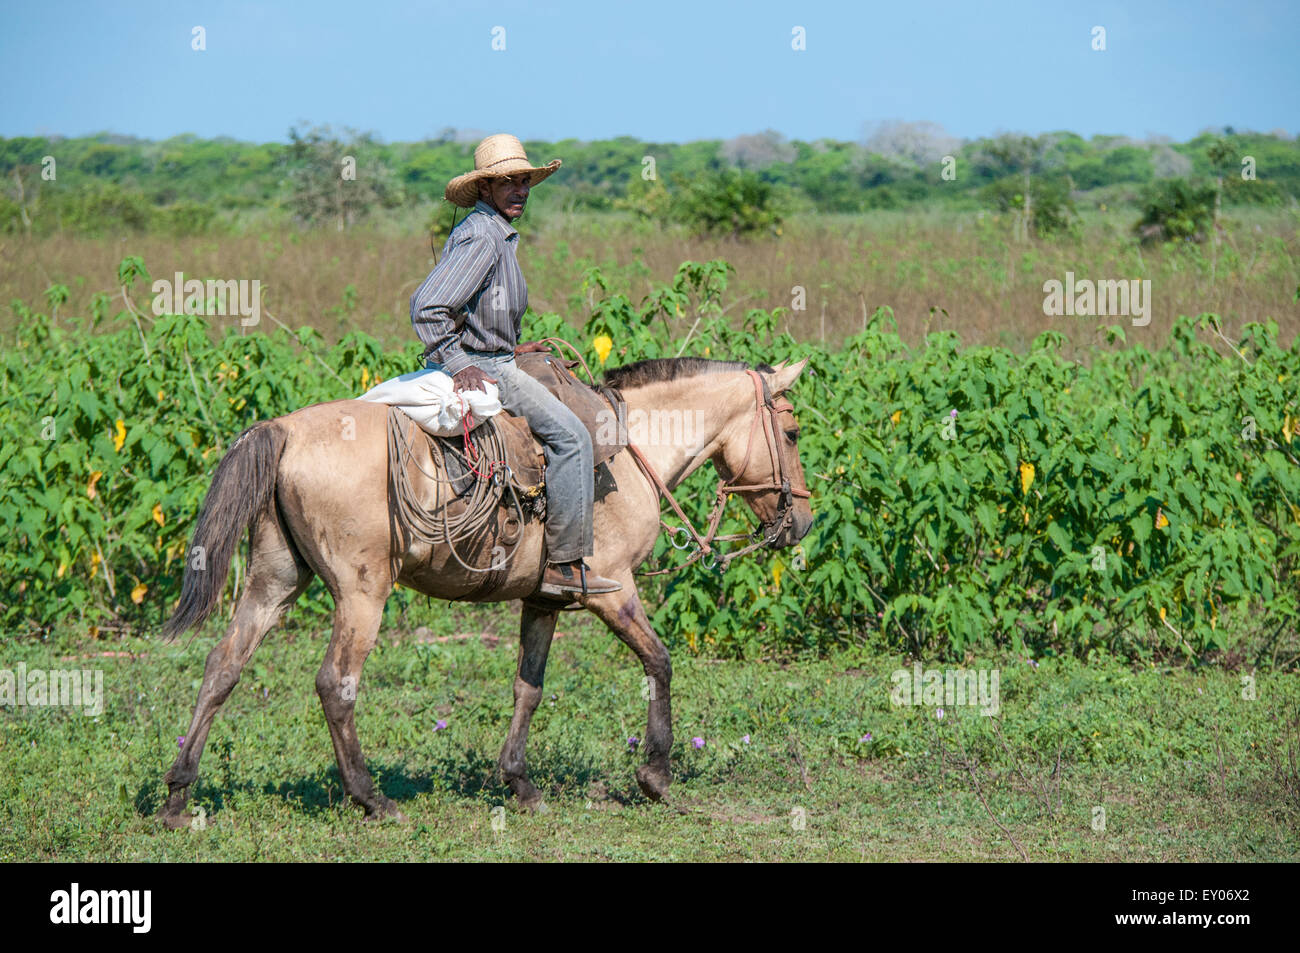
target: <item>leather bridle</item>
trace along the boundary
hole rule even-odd
[[[776,434],[778,413],[794,408],[784,397],[774,399],[761,375],[750,368],[747,372],[754,383],[756,402],[744,460],[735,472],[738,476],[746,471],[752,458],[760,426],[772,463],[773,480],[767,483],[735,484],[720,476],[713,508],[710,512],[707,532],[703,536],[696,530],[671,493],[639,448],[629,442],[628,448],[660,494],[666,497],[684,526],[672,527],[660,519],[661,525],[671,533],[670,543],[678,550],[690,547],[692,536],[697,547],[683,565],[638,575],[657,575],[680,570],[707,556],[713,561],[701,564],[708,568],[718,568],[724,574],[731,561],[758,548],[771,545],[793,520],[794,497],[810,498],[810,491],[802,487],[793,487],[786,473]],[[780,490],[776,515],[751,533],[715,535],[731,492]],[[709,543],[740,539],[756,540],[738,550],[720,555]],[[677,541],[679,537],[685,540],[679,545]]]

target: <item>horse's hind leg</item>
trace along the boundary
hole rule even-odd
[[[509,785],[523,808],[532,811],[546,810],[541,794],[526,776],[525,755],[527,736],[531,719],[541,699],[543,679],[549,650],[558,618],[558,610],[547,611],[525,605],[521,614],[520,645],[514,691],[515,706],[508,736],[499,760],[502,777]]]
[[[188,828],[191,818],[185,812],[189,788],[197,778],[199,763],[213,718],[239,680],[242,670],[268,631],[305,590],[313,575],[289,542],[278,514],[273,511],[262,518],[253,528],[247,587],[239,600],[234,617],[224,637],[209,653],[194,713],[177,759],[163,778],[170,792],[158,815],[170,829]]]
[[[349,592],[335,592],[336,607],[333,634],[326,656],[316,678],[316,684],[328,724],[344,789],[365,811],[365,820],[391,818],[405,821],[395,803],[378,791],[365,764],[356,730],[354,713],[362,668],[377,639],[386,594],[376,595],[354,589]]]

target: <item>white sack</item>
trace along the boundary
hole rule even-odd
[[[471,390],[456,394],[451,377],[442,370],[425,369],[386,380],[372,388],[357,399],[394,405],[414,419],[421,428],[434,436],[455,436],[463,433],[462,414],[469,411],[472,418],[469,422],[471,430],[487,418],[502,411],[498,390],[494,383],[485,381],[481,384],[487,391]]]

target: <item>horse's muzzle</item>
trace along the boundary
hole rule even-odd
[[[810,530],[815,518],[812,514],[804,519],[797,514],[791,513],[783,528],[778,531],[775,521],[770,522],[762,525],[762,532],[765,539],[769,540],[767,548],[778,549],[793,546],[805,537]]]

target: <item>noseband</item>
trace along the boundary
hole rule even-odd
[[[731,561],[758,548],[771,545],[792,521],[794,497],[810,498],[810,490],[792,487],[785,470],[776,435],[778,413],[794,408],[785,398],[774,399],[760,374],[750,368],[747,372],[754,383],[756,402],[744,460],[735,474],[743,474],[749,466],[760,427],[772,462],[773,481],[768,483],[740,484],[729,483],[720,475],[713,508],[710,512],[707,532],[702,536],[697,532],[653,467],[636,446],[629,443],[628,448],[660,494],[668,499],[684,526],[671,527],[661,519],[661,526],[670,532],[670,541],[676,549],[689,548],[692,536],[697,546],[686,562],[677,567],[638,574],[655,575],[677,571],[704,557],[712,561],[701,564],[725,573]],[[751,533],[715,535],[731,492],[780,490],[776,515],[772,520]],[[712,541],[755,540],[748,545],[733,552],[719,554],[709,545]]]

